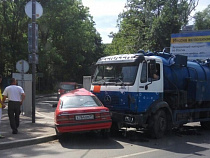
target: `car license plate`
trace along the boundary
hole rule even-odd
[[[77,120],[87,120],[94,119],[94,115],[92,114],[88,115],[76,115],[75,118]]]

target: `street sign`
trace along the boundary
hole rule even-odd
[[[19,60],[16,64],[16,67],[17,71],[21,73],[21,72],[25,73],[28,72],[29,68],[29,65],[27,61],[23,60]]]
[[[22,79],[22,75],[21,73],[13,73],[12,76],[14,78],[17,80],[21,81]],[[23,74],[25,76],[23,77],[24,79],[22,80],[27,81],[32,81],[32,74]]]
[[[33,52],[32,47],[32,24],[28,24],[28,50],[29,52]],[[37,54],[38,50],[38,24],[35,24],[35,51]]]
[[[29,18],[32,18],[32,1],[30,1],[26,4],[25,8],[25,12]],[[40,3],[36,2],[36,18],[37,18],[41,17],[43,13],[43,9]]]

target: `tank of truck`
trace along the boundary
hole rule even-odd
[[[168,54],[162,54],[158,56],[162,59],[163,63],[164,83],[164,91],[180,90],[187,91],[187,98],[196,101],[210,101],[210,96],[209,98],[210,90],[210,65],[208,60],[204,62],[194,61],[187,61],[187,57],[179,55],[175,56]]]

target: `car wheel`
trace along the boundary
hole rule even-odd
[[[58,131],[56,127],[55,128],[56,135],[58,139],[62,138],[63,134]]]

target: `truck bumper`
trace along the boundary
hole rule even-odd
[[[140,113],[142,114],[124,114],[116,112],[111,111],[113,112],[111,112],[112,121],[115,122],[119,123],[123,126],[130,127],[136,127],[134,128],[142,127],[146,127],[147,117],[147,115]]]

